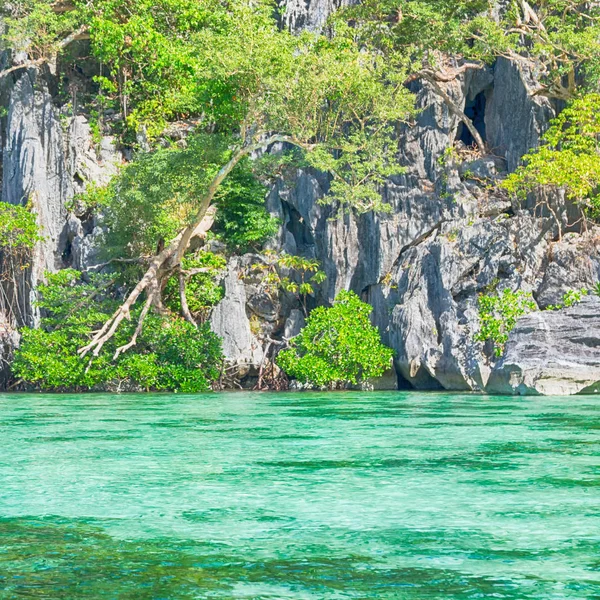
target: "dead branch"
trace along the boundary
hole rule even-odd
[[[148,297],[140,315],[135,331],[130,341],[126,344],[117,348],[112,360],[116,360],[120,354],[126,351],[137,343],[137,339],[143,328],[143,323],[154,300],[155,291],[153,291],[148,294]]]
[[[187,301],[185,285],[186,283],[186,279],[184,273],[180,271],[178,275],[179,283],[179,291],[182,314],[186,321],[195,326],[197,325],[190,311]]]
[[[143,262],[149,258],[145,257],[137,257],[135,258],[113,258],[108,261],[89,267],[82,272],[86,272],[98,270],[99,271],[112,264],[117,263],[134,264],[138,264]]]
[[[439,82],[448,82],[453,81],[458,78],[458,76],[462,74],[469,69],[474,69],[481,70],[485,65],[481,63],[466,62],[459,67],[448,70],[435,71],[430,69],[423,69],[413,74],[406,79],[405,84],[422,78],[431,78]]]

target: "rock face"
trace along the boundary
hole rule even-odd
[[[43,238],[35,249],[31,267],[25,272],[17,287],[18,309],[0,314],[0,322],[7,325],[0,329],[0,353],[4,358],[10,355],[19,338],[16,328],[26,325],[35,326],[39,321],[39,314],[35,304],[35,286],[45,278],[45,271],[52,272],[68,266],[83,269],[94,264],[100,247],[101,231],[95,226],[93,218],[81,219],[67,210],[75,194],[83,191],[89,183],[105,184],[115,172],[122,159],[110,137],[105,137],[96,148],[86,116],[65,114],[51,93],[55,79],[45,67],[28,69],[5,78],[1,83],[0,95],[7,112],[2,124],[2,201],[22,206],[30,203]],[[6,361],[2,361],[0,378],[4,377]],[[7,289],[8,296],[16,291]]]
[[[553,291],[557,283],[545,276],[548,270],[560,269],[556,261],[564,254],[586,255],[572,240],[552,258],[549,254],[555,232],[552,223],[512,206],[506,197],[485,188],[485,183],[501,178],[517,165],[522,154],[535,145],[553,113],[549,101],[528,96],[528,75],[503,58],[494,69],[472,69],[447,89],[459,106],[477,106],[480,113],[476,116],[493,154],[472,158],[470,153],[447,159],[445,152],[463,135],[461,123],[440,97],[425,85],[413,84],[420,112],[414,124],[405,128],[399,138],[399,159],[406,172],[390,179],[381,193],[392,208],[391,214],[357,216],[336,213],[336,208],[318,204],[327,192],[329,181],[325,175],[301,170],[292,185],[277,185],[268,198],[268,208],[284,222],[277,245],[286,252],[319,259],[328,279],[320,288],[317,303],[329,304],[341,289],[352,289],[374,306],[373,321],[379,327],[383,340],[396,351],[395,364],[400,384],[421,389],[484,390],[491,370],[481,344],[472,340],[479,327],[477,305],[478,295],[498,286],[537,292],[545,281]],[[591,285],[597,277],[595,249],[584,274],[579,268],[576,278]],[[513,97],[521,98],[522,103],[506,102]]]
[[[510,335],[504,355],[492,372],[487,388],[488,392],[498,394],[520,394],[565,395],[591,393],[600,393],[600,299],[596,296],[584,298],[581,303],[562,310],[536,312],[520,318]]]
[[[96,146],[92,139],[91,129],[84,115],[64,115],[55,102],[50,90],[51,75],[43,69],[32,68],[16,76],[14,82],[3,92],[8,108],[2,143],[2,201],[22,205],[30,203],[37,216],[39,230],[44,239],[38,244],[28,277],[27,287],[31,290],[42,280],[46,271],[52,272],[71,265],[81,269],[91,264],[99,245],[85,238],[99,238],[100,233],[92,224],[83,222],[74,214],[69,214],[67,208],[76,193],[82,192],[89,183],[100,185],[107,183],[116,172],[118,163],[122,161],[111,137],[106,137]],[[34,325],[39,318],[31,297],[23,298],[23,308],[17,320],[19,325]]]
[[[286,0],[281,4],[285,6],[282,19],[285,26],[296,31],[303,29],[313,31],[321,29],[328,17],[335,9],[352,4],[352,0]]]
[[[261,364],[263,357],[262,345],[252,332],[251,325],[247,312],[247,295],[246,288],[241,278],[243,269],[242,259],[234,258],[230,263],[224,279],[225,297],[213,310],[210,321],[212,330],[223,339],[223,352],[227,361],[238,368],[239,376],[245,376],[249,370],[255,368]]]
[[[32,285],[42,278],[45,270],[54,271],[62,265],[61,256],[65,246],[63,231],[67,215],[65,204],[73,195],[73,188],[65,167],[66,161],[63,133],[58,114],[46,84],[37,69],[30,69],[17,80],[11,92],[3,148],[2,198],[7,203],[24,205],[30,202],[38,217],[38,222],[44,241],[39,244],[32,274]]]

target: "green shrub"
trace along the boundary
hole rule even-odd
[[[563,308],[567,308],[572,306],[580,302],[583,298],[583,297],[588,295],[588,291],[585,287],[579,290],[569,289],[564,293],[562,300],[562,304],[548,305],[545,310],[559,310]]]
[[[501,355],[510,332],[514,327],[518,318],[523,315],[536,310],[537,306],[531,294],[521,291],[513,292],[506,288],[499,295],[479,295],[479,308],[480,330],[475,336],[475,340],[483,342],[490,340],[494,346],[494,352],[497,357]]]
[[[290,348],[279,353],[277,363],[286,373],[304,383],[308,383],[318,387],[336,388],[348,383],[355,384],[361,379],[381,376],[389,365],[394,351],[381,343],[379,332],[370,322],[369,316],[373,308],[362,301],[353,292],[341,291],[331,308],[320,307],[312,311],[305,327],[298,336],[290,342]]]
[[[30,251],[34,248],[35,244],[43,239],[38,232],[38,228],[35,215],[30,210],[29,206],[14,205],[4,202],[0,202],[0,247],[3,252],[12,254]]]
[[[133,334],[140,308],[132,310],[131,321],[108,342],[99,356],[92,359],[78,357],[77,350],[87,342],[92,332],[102,325],[119,303],[115,298],[114,281],[110,276],[91,275],[89,282],[82,281],[79,271],[68,269],[48,276],[48,283],[39,287],[40,297],[39,306],[44,315],[40,329],[21,329],[22,339],[12,367],[14,376],[27,386],[38,390],[59,391],[82,391],[111,388],[178,391],[189,393],[209,390],[213,381],[218,378],[222,359],[220,339],[205,325],[196,328],[182,319],[171,316],[148,315],[136,346],[112,360],[117,347],[127,343]]]

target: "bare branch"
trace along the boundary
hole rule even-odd
[[[152,291],[154,292],[149,293],[145,304],[140,315],[135,331],[130,341],[126,344],[117,348],[112,360],[116,360],[120,354],[126,351],[135,345],[136,345],[138,336],[139,336],[143,328],[144,321],[153,302],[156,291]]]
[[[94,271],[97,270],[101,270],[110,265],[114,263],[126,263],[130,264],[141,263],[149,259],[146,257],[138,257],[134,258],[113,258],[108,261],[92,266],[87,268],[84,272]]]
[[[130,319],[130,310],[144,290],[150,289],[161,290],[160,281],[161,272],[166,268],[169,273],[172,269],[167,268],[177,253],[182,236],[191,226],[191,225],[183,231],[161,252],[150,261],[147,271],[123,303],[108,320],[100,330],[95,333],[90,343],[78,350],[79,356],[84,356],[93,350],[93,356],[98,356],[104,344],[112,337],[119,326],[124,319]],[[211,206],[211,210],[206,212],[206,220],[201,222],[193,231],[211,228],[216,210]],[[152,295],[155,301],[158,297],[158,292]]]
[[[186,279],[184,273],[180,271],[178,275],[179,283],[179,291],[181,307],[182,314],[186,321],[195,326],[197,325],[191,313],[187,302],[186,291],[185,287]]]
[[[480,134],[469,117],[464,112],[441,87],[437,81],[425,73],[423,73],[423,78],[429,82],[435,90],[438,95],[440,95],[447,105],[461,120],[468,129],[480,150],[481,152],[486,153],[486,146]]]

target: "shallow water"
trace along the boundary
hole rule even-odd
[[[358,392],[327,394],[219,394],[195,396],[147,395],[113,396],[0,396],[0,598],[86,598],[145,599],[218,598],[322,599],[326,598],[447,599],[504,598],[519,600],[600,598],[600,402],[594,398],[495,398],[439,394]]]

